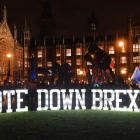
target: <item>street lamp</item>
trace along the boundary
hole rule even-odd
[[[118,44],[118,46],[124,49],[124,42],[122,41],[121,40]],[[120,59],[121,55],[119,51],[119,57],[118,70],[118,74],[120,74],[119,72],[120,62],[121,57]]]
[[[7,57],[10,58],[11,56],[11,54],[7,54]]]
[[[83,71],[81,69],[80,73],[82,80],[83,83]]]
[[[124,42],[122,41],[120,41],[119,44],[120,47],[123,47],[124,46]]]
[[[121,73],[124,74],[125,74],[125,70],[122,70]]]
[[[9,59],[9,75],[10,73],[10,62],[11,54],[7,54],[7,56]]]

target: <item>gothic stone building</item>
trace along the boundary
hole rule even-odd
[[[26,20],[25,19],[25,24],[22,31],[21,38],[21,42],[17,41],[17,32],[16,25],[14,25],[13,33],[12,34],[10,30],[7,21],[7,13],[6,6],[4,6],[3,14],[3,18],[1,22],[0,23],[0,81],[3,82],[6,78],[7,75],[9,71],[9,66],[10,68],[10,81],[13,81],[13,73],[14,71],[18,71],[20,75],[20,79],[23,80],[21,81],[28,80],[28,69],[29,63],[28,65],[29,52],[30,36],[30,32],[28,28]],[[6,55],[11,54],[11,56],[9,59]],[[10,61],[10,66],[9,64]]]
[[[49,0],[45,0],[44,3],[44,10],[41,17],[40,22],[39,33],[36,38],[32,38],[30,34],[29,27],[28,29],[26,18],[25,23],[23,29],[21,33],[21,37],[17,41],[17,30],[15,24],[13,32],[12,34],[10,30],[7,23],[7,15],[6,8],[4,5],[3,19],[0,24],[0,81],[3,81],[5,79],[9,69],[9,58],[7,58],[7,54],[11,54],[10,63],[10,69],[11,81],[13,81],[13,71],[19,71],[20,75],[21,82],[30,80],[30,76],[31,56],[34,55],[35,62],[36,64],[36,68],[41,67],[45,69],[51,70],[52,64],[56,60],[60,65],[62,61],[66,62],[70,64],[72,68],[72,74],[73,80],[76,72],[80,81],[87,81],[85,69],[88,67],[92,75],[98,75],[97,70],[93,67],[91,63],[84,61],[84,56],[88,49],[91,42],[95,44],[109,54],[112,60],[115,64],[115,67],[113,69],[115,75],[122,74],[125,79],[131,78],[133,72],[136,66],[139,66],[139,47],[140,49],[139,35],[140,23],[137,17],[133,21],[130,16],[128,19],[128,37],[121,37],[117,35],[109,35],[99,36],[98,33],[97,19],[95,17],[93,9],[90,17],[88,20],[88,35],[81,38],[75,38],[74,36],[70,39],[65,38],[64,35],[61,39],[57,39],[55,35],[55,21],[52,15],[51,6]],[[43,73],[37,73],[36,81],[40,81],[44,79],[49,82],[51,75],[41,74]],[[118,46],[120,41],[124,43],[122,47]]]

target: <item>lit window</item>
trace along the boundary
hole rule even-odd
[[[18,67],[20,67],[20,61],[18,59]]]
[[[91,62],[87,62],[87,65],[92,65],[92,63]]]
[[[52,62],[47,62],[47,67],[52,67]]]
[[[140,45],[136,44],[133,44],[133,52],[139,52],[140,50]]]
[[[25,61],[25,67],[27,67],[27,61]]]
[[[76,48],[76,55],[82,55],[82,49],[80,48]]]
[[[60,56],[61,54],[60,53],[60,49],[56,49],[56,56]]]
[[[133,57],[133,63],[139,63],[140,61],[140,56],[135,56],[137,57]]]
[[[109,54],[115,54],[115,51],[114,46],[110,46],[109,49]]]
[[[123,47],[122,46],[121,52],[124,53],[126,52],[125,48]]]
[[[27,58],[27,52],[25,52],[25,58]]]
[[[38,63],[38,67],[42,67],[42,63]]]
[[[71,56],[71,49],[66,49],[66,56]]]
[[[40,49],[38,52],[38,58],[42,58],[42,51]]]
[[[76,59],[76,65],[81,65],[81,60],[80,59]]]
[[[71,66],[71,59],[65,61]]]
[[[61,64],[61,60],[57,60],[57,62],[60,66]]]
[[[38,76],[45,76],[42,74],[38,74]]]
[[[80,69],[77,69],[77,75],[80,75]]]
[[[90,73],[91,76],[92,74],[92,69],[89,69]]]
[[[120,62],[121,63],[127,63],[127,57],[121,57]]]

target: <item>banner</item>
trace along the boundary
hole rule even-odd
[[[100,90],[102,89],[91,89],[91,91],[88,90],[89,93],[86,92],[86,89],[49,89],[51,90],[45,89],[37,89],[35,93],[33,94],[37,95],[35,97],[37,102],[35,102],[36,106],[36,110],[69,110],[76,109],[74,110],[83,109],[103,110],[124,111],[131,111],[140,112],[140,105],[137,100],[140,95],[140,90],[115,90],[109,89],[111,90],[106,89]],[[3,91],[3,95],[7,96],[7,107],[6,112],[8,113],[13,112],[11,99],[15,96],[17,97],[17,101],[13,103],[17,105],[16,112],[27,111],[28,111],[28,106],[25,105],[21,107],[21,103],[25,103],[26,102],[26,97],[25,99],[23,95],[28,94],[28,89],[19,89],[17,90],[5,90]],[[2,92],[0,92],[0,112],[2,112]],[[29,103],[30,101],[31,100],[27,100]],[[28,96],[29,98],[30,99],[30,96]]]

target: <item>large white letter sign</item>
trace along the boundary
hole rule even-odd
[[[25,90],[16,90],[17,96],[17,107],[16,112],[27,111],[28,111],[28,106],[25,106],[25,108],[20,108],[20,103],[23,102],[23,99],[20,99],[20,94],[23,93],[28,94],[28,90],[27,89]]]
[[[134,90],[134,95],[132,95],[132,90],[127,90],[127,94],[128,93],[131,100],[131,102],[128,109],[126,110],[129,111],[133,111],[133,108],[132,108],[134,105],[134,110],[135,112],[139,112],[140,111],[137,106],[136,102],[135,102],[138,94],[139,92],[139,90]]]
[[[103,110],[108,110],[110,108],[108,107],[107,106],[107,101],[109,105],[111,110],[115,110],[114,109],[112,102],[113,100],[114,102],[115,97],[114,95],[114,91],[112,90],[103,90],[104,94],[104,105]],[[107,94],[110,93],[111,93],[111,98],[107,98]]]
[[[0,90],[0,112],[2,112],[2,92]]]
[[[69,89],[70,95],[71,96],[66,95],[65,97],[66,89],[61,89],[63,102],[63,109],[66,110],[67,110],[67,106],[70,111],[72,108],[72,100],[74,89]]]
[[[103,106],[103,100],[102,102],[103,94],[102,90],[98,89],[100,90],[94,89],[92,89],[91,92],[93,93],[92,98],[93,104],[92,109],[94,109],[101,110]],[[96,102],[99,101],[99,107],[96,107]],[[96,98],[96,94],[98,91],[99,95],[99,98]]]
[[[80,104],[81,104],[81,107],[82,109],[86,109],[86,106],[85,106],[85,92],[86,92],[86,89],[81,89],[81,92],[82,92],[82,98],[81,97],[78,89],[75,89],[75,93],[76,93],[76,107],[74,108],[77,110],[79,109],[79,105],[78,105],[78,99]],[[82,99],[83,98],[83,99]]]
[[[37,110],[47,110],[48,108],[48,90],[44,89],[37,89],[38,95],[38,106]],[[44,92],[45,92],[45,107],[41,107],[41,93]]]
[[[3,95],[6,95],[7,93],[7,97],[8,109],[5,111],[8,113],[12,112],[11,105],[11,94],[14,95],[15,95],[15,90],[4,90],[3,93]]]
[[[50,90],[50,109],[53,110],[59,110],[60,108],[60,90],[58,89],[54,89]],[[53,93],[56,92],[57,94],[57,107],[53,107]]]
[[[126,111],[127,110],[127,106],[125,106],[122,108],[119,107],[119,103],[122,102],[122,99],[119,99],[119,94],[122,93],[126,95],[126,93],[127,95],[126,90],[115,90],[116,96],[116,106],[115,110],[118,111]]]

